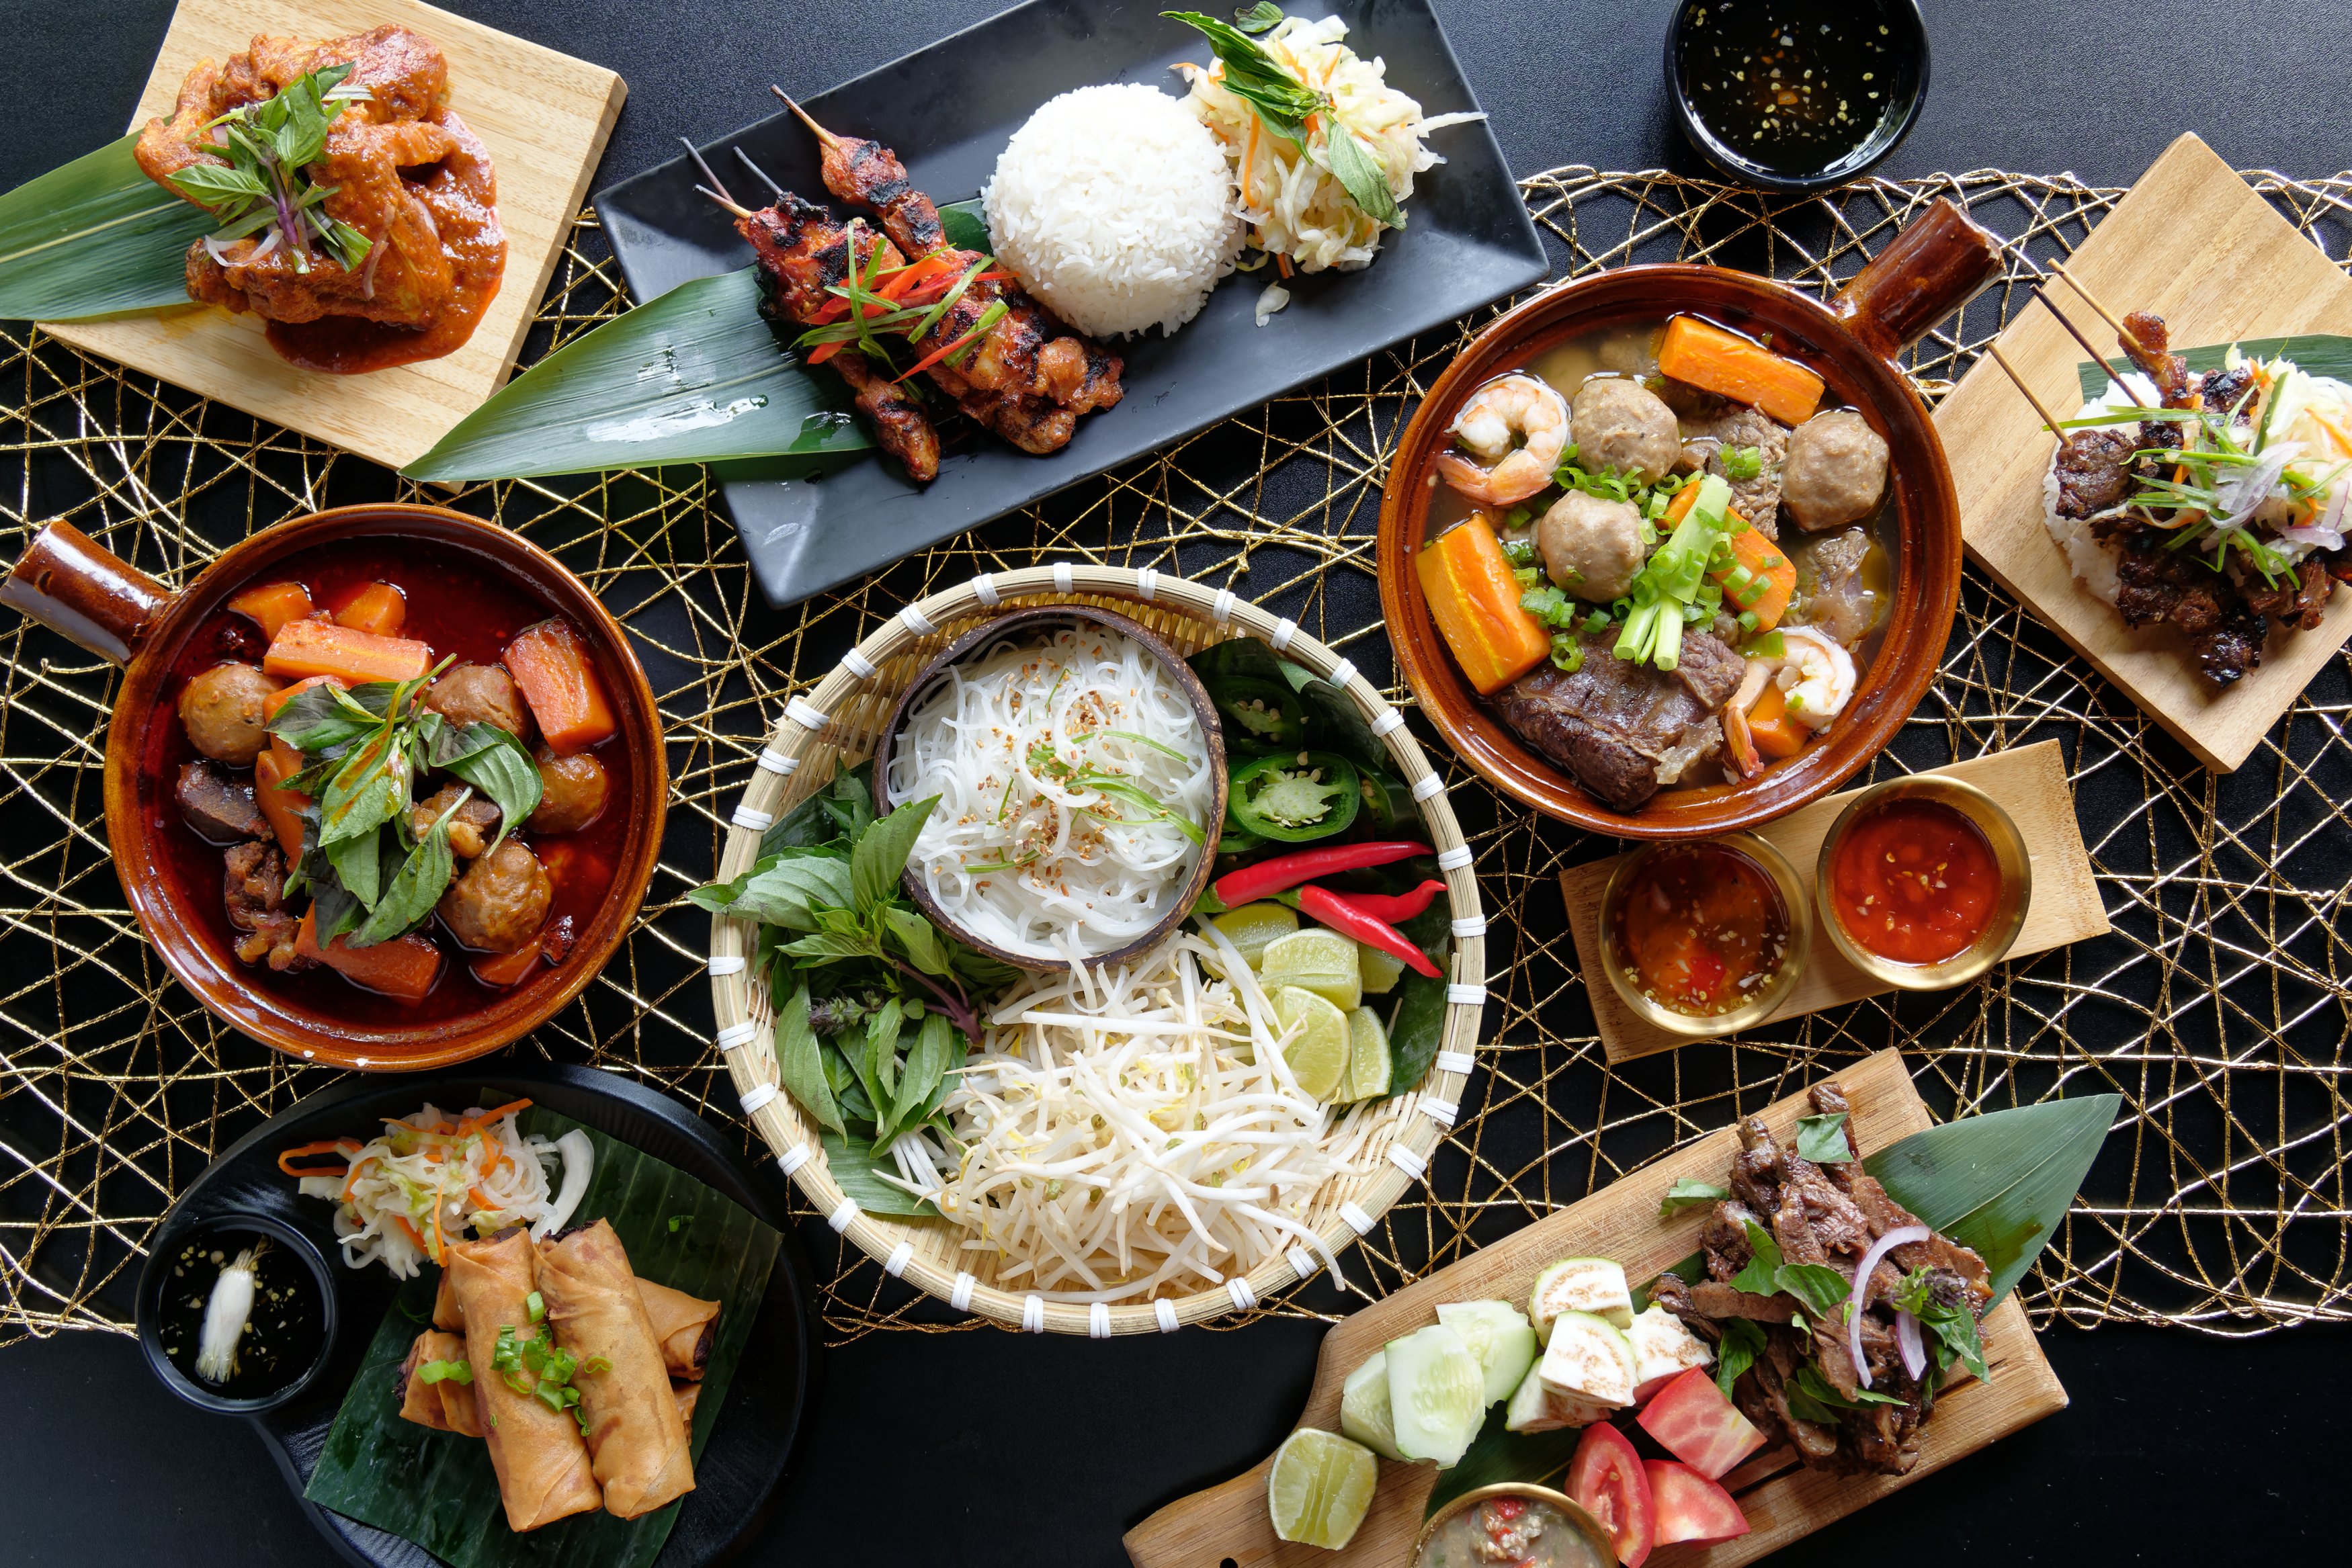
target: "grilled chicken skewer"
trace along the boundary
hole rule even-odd
[[[817,325],[824,308],[836,301],[828,289],[842,281],[852,264],[852,231],[834,222],[829,213],[783,191],[771,207],[754,212],[737,204],[689,144],[688,152],[710,184],[698,189],[734,215],[736,228],[751,245],[772,287],[761,309],[803,326]],[[915,392],[881,373],[859,352],[835,354],[830,362],[852,389],[856,407],[873,424],[878,442],[919,484],[936,477],[940,447],[936,429]],[[903,256],[888,239],[861,228],[855,232],[855,264],[864,272],[877,266],[885,269],[903,265]]]
[[[915,349],[926,354],[971,332],[994,303],[1004,310],[961,367],[933,366],[931,376],[969,412],[1030,452],[1052,451],[1067,442],[1077,413],[1110,407],[1122,396],[1122,361],[1087,338],[1071,331],[1013,280],[976,282]],[[961,272],[984,258],[949,246],[934,203],[911,184],[897,154],[876,141],[835,135],[819,125],[778,89],[772,89],[820,141],[822,177],[833,196],[874,209],[900,250],[911,258],[938,255]]]

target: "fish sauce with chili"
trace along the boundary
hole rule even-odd
[[[1832,913],[1851,940],[1893,963],[1924,966],[1943,963],[1969,950],[1987,930],[2000,899],[2001,873],[1990,842],[1973,821],[1949,804],[1928,799],[1896,799],[1876,806],[1850,824],[1832,860],[1830,899]]]
[[[1901,60],[1893,44],[1884,5],[1830,4],[1825,0],[1723,0],[1694,13],[1677,59],[1678,77],[1692,110],[1718,141],[1753,166],[1773,175],[1801,178],[1832,169],[1867,142],[1898,99],[1895,78]]]
[[[1791,917],[1774,878],[1750,857],[1723,844],[1698,842],[1659,849],[1639,866],[1615,905],[1609,939],[1619,965],[1644,996],[1667,1010],[1701,1019],[1743,1008],[1788,960]]]

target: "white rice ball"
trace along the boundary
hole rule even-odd
[[[1168,334],[1199,313],[1215,282],[1232,271],[1244,235],[1226,158],[1213,133],[1176,99],[1146,84],[1092,86],[1063,94],[1041,107],[1011,140],[983,195],[993,251],[1045,305],[1074,328],[1098,338],[1139,332],[1157,323]]]

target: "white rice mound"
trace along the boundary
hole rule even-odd
[[[1215,135],[1176,99],[1148,85],[1114,83],[1064,92],[1037,110],[1008,144],[982,196],[994,253],[1044,304],[1068,324],[1097,339],[1139,332],[1156,324],[1168,335],[1199,313],[1215,283],[1233,270],[1244,236],[1228,162]]]

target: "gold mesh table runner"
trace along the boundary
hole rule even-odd
[[[2228,1335],[2352,1316],[2343,1061],[2352,1018],[2352,748],[2344,736],[2352,661],[2338,657],[2237,774],[2213,778],[1973,569],[1937,681],[1895,745],[1858,783],[2053,737],[2062,741],[2112,936],[2017,963],[1955,993],[1890,996],[1608,1070],[1561,908],[1558,871],[1616,849],[1503,802],[1421,727],[1473,844],[1493,924],[1483,1069],[1427,1177],[1343,1262],[1345,1287],[1319,1276],[1249,1313],[1336,1316],[1582,1196],[1675,1145],[1891,1042],[1905,1047],[1927,1101],[1944,1117],[2114,1089],[2126,1114],[2022,1293],[2036,1322],[2157,1321]],[[331,506],[389,498],[447,502],[521,530],[586,579],[634,636],[667,721],[674,797],[662,864],[626,945],[584,997],[516,1050],[625,1072],[731,1123],[702,962],[709,923],[680,896],[709,876],[761,736],[850,644],[907,601],[973,574],[1062,559],[1157,569],[1229,587],[1340,648],[1402,704],[1371,576],[1380,489],[1401,426],[1483,316],[1421,339],[838,591],[779,612],[761,601],[715,489],[703,469],[478,486],[457,498],[66,347],[18,323],[0,329],[0,545],[12,559],[32,528],[61,516],[153,575],[184,582],[226,544],[280,519]],[[0,1346],[75,1327],[127,1333],[136,1259],[171,1200],[220,1149],[336,1075],[299,1065],[222,1026],[167,976],[124,904],[103,837],[101,751],[117,673],[50,633],[9,617],[0,744]],[[2022,303],[2038,267],[2078,244],[2123,192],[1994,171],[1860,184],[1825,198],[1774,198],[1669,174],[1568,167],[1522,182],[1560,278],[1641,260],[1704,260],[1830,291],[1921,205],[1948,195],[2007,240],[2008,276],[1918,347],[1911,368],[1933,402]],[[830,1335],[970,1326],[812,1227]],[[582,216],[540,317],[533,356],[626,306],[593,217]],[[2257,171],[2245,177],[2341,265],[2352,228],[2352,175],[2305,182]]]

